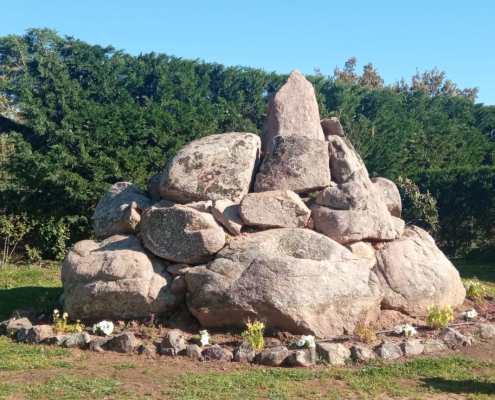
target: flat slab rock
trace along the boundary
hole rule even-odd
[[[265,152],[269,151],[273,139],[277,136],[300,136],[322,141],[325,140],[319,117],[318,105],[313,86],[298,70],[293,70],[287,81],[272,97],[268,102],[267,113],[261,136],[262,140],[262,147]]]
[[[466,293],[458,272],[452,264],[437,247],[432,237],[425,231],[418,227],[413,226],[405,229],[402,237],[395,241],[387,244],[376,252],[377,264],[375,270],[385,296],[383,300],[383,308],[397,310],[408,315],[419,316],[426,316],[426,307],[434,303],[441,306],[450,305],[455,308],[461,305],[464,301]]]
[[[205,328],[219,328],[227,325],[244,327],[247,319],[264,321],[266,329],[275,328],[297,334],[314,334],[325,337],[343,334],[344,328],[351,332],[359,315],[366,315],[371,321],[378,315],[381,295],[375,274],[347,249],[326,237],[307,229],[273,229],[246,236],[230,242],[218,254],[216,260],[204,266],[196,267],[186,272],[187,292],[186,300],[189,310]]]
[[[211,214],[198,211],[188,207],[175,205],[177,206],[166,208],[151,207],[144,212],[141,223],[141,236],[146,248],[159,257],[178,263],[199,264],[209,261],[212,255],[219,251],[225,245],[225,232]]]
[[[228,230],[231,235],[237,236],[241,234],[241,230],[244,225],[244,222],[240,215],[239,210],[239,204],[234,203],[230,200],[216,200],[212,208],[212,214],[215,219]]]
[[[240,203],[239,211],[242,218],[247,225],[268,228],[303,228],[307,225],[311,212],[296,193],[288,190],[270,191],[258,193],[252,193],[245,196]]]
[[[166,270],[164,262],[158,258],[150,258],[134,235],[123,236],[113,236],[99,243],[89,240],[78,242],[67,255],[62,266],[62,282],[64,287],[65,299],[64,309],[72,316],[81,320],[126,319],[143,318],[155,313],[162,313],[173,310],[183,301],[183,296],[172,294],[170,289],[173,278]]]
[[[263,161],[259,172],[256,177],[254,188],[255,192],[261,192],[277,190],[289,190],[299,193],[308,192],[316,189],[320,189],[330,185],[330,173],[328,149],[328,145],[320,140],[299,136],[276,136],[273,140],[270,147],[270,151]]]
[[[143,209],[152,205],[152,201],[146,192],[136,185],[129,182],[118,182],[110,187],[98,203],[92,218],[95,234],[100,240],[114,235],[135,233],[135,229],[141,218],[141,213]]]
[[[249,190],[255,169],[259,161],[259,155],[261,143],[257,135],[250,133],[233,132],[208,136],[192,141],[179,150],[167,164],[163,172],[160,184],[160,193],[163,198],[183,204],[198,201],[228,199],[237,203]]]

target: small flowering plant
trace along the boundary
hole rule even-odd
[[[402,334],[407,337],[411,337],[418,333],[417,332],[416,329],[412,326],[408,324],[407,324],[400,326],[396,326],[394,330],[398,335]]]
[[[478,314],[475,309],[470,310],[472,311],[462,312],[461,311],[461,316],[462,316],[468,321],[475,320],[478,315]]]
[[[206,346],[210,344],[210,334],[206,331],[208,330],[203,330],[199,332],[200,334],[200,338],[199,340],[202,346]]]
[[[110,321],[106,321],[104,320],[92,326],[92,331],[94,334],[98,334],[106,336],[108,336],[112,333],[114,329],[114,324]]]
[[[302,335],[300,340],[297,342],[297,346],[300,347],[315,348],[316,346],[315,337],[311,335]]]
[[[465,283],[465,287],[467,296],[475,299],[477,298],[481,298],[485,296],[487,291],[485,286],[475,278],[471,280],[470,280]]]
[[[68,320],[69,314],[66,312],[63,313],[61,318],[60,315],[59,310],[55,309],[53,313],[53,321],[55,330],[59,332],[65,332],[70,333],[81,332],[84,326],[80,324],[80,320],[76,320],[76,324],[68,324]]]

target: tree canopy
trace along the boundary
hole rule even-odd
[[[0,130],[8,135],[10,152],[2,164],[3,176],[10,179],[3,187],[0,205],[5,212],[27,213],[37,219],[64,220],[71,228],[71,241],[90,236],[89,219],[99,198],[110,185],[118,181],[130,181],[143,186],[152,174],[160,170],[172,155],[188,141],[211,134],[234,131],[260,133],[265,116],[267,100],[270,94],[283,84],[288,76],[246,67],[233,67],[153,53],[132,56],[109,46],[92,45],[69,36],[62,37],[50,29],[30,29],[24,36],[10,35],[0,38]],[[460,89],[437,69],[413,76],[410,85],[403,81],[387,86],[372,63],[365,65],[362,75],[355,73],[357,60],[352,58],[347,61],[343,70],[335,69],[333,77],[325,77],[319,72],[307,78],[314,84],[322,118],[336,116],[341,120],[345,131],[365,160],[371,175],[396,179],[400,176],[414,176],[428,170],[447,170],[458,167],[475,168],[494,165],[495,107],[475,103],[477,89]]]

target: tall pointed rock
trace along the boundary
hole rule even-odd
[[[318,139],[324,141],[325,137],[320,122],[319,111],[314,89],[312,85],[298,70],[294,70],[290,75],[287,81],[275,94],[270,100],[268,104],[267,115],[265,120],[261,137],[262,141],[262,148],[267,154],[274,136],[303,136],[312,139]]]

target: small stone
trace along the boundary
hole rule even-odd
[[[70,336],[68,335],[57,335],[52,337],[51,337],[44,340],[43,343],[49,345],[53,345],[62,346],[66,340],[70,338]]]
[[[80,332],[71,336],[65,341],[63,342],[63,346],[67,348],[75,348],[73,347],[83,348],[87,346],[91,340],[90,335],[86,332]]]
[[[165,335],[162,341],[161,346],[161,353],[163,356],[165,348],[166,349],[172,348],[174,351],[174,355],[178,354],[182,351],[186,349],[186,343],[182,335],[179,331],[175,330],[171,330]]]
[[[104,338],[96,338],[89,342],[89,349],[92,351],[99,352],[103,352],[107,350],[108,350],[108,343],[110,339]]]
[[[438,352],[447,350],[447,346],[442,342],[438,340],[430,339],[422,342],[424,346],[424,353],[426,354]]]
[[[198,360],[202,358],[202,354],[201,349],[198,345],[194,344],[193,344],[186,346],[186,356],[189,358],[196,360]]]
[[[234,349],[234,361],[237,362],[247,362],[252,363],[256,355],[255,349],[249,343],[245,342],[244,342]]]
[[[421,341],[422,340],[416,339],[414,340],[409,340],[404,342],[400,344],[400,347],[402,351],[406,357],[422,354],[424,351],[424,346]]]
[[[310,348],[306,349],[299,349],[294,351],[287,359],[287,364],[293,366],[299,366],[304,367],[311,366],[316,364],[316,352],[315,348]]]
[[[164,356],[176,356],[176,354],[175,349],[171,348],[161,348],[161,355]]]
[[[353,361],[368,363],[371,359],[376,359],[376,355],[375,354],[371,349],[364,347],[356,345],[355,345],[350,348],[351,353],[351,357]]]
[[[136,338],[133,333],[129,332],[124,333],[114,337],[108,341],[108,348],[109,350],[121,353],[128,353],[133,352],[135,348],[139,345],[139,341]]]
[[[491,324],[483,323],[479,324],[478,325],[478,333],[482,339],[489,339],[495,336],[495,326]]]
[[[29,344],[37,344],[48,338],[55,336],[53,330],[50,326],[46,325],[38,325],[29,329],[27,333],[26,342]]]
[[[156,356],[157,352],[156,346],[153,344],[149,345],[151,344],[146,345],[145,343],[145,345],[141,345],[138,350],[138,353],[141,355],[152,356]]]
[[[171,293],[176,295],[186,293],[187,287],[186,281],[184,275],[179,275],[174,278],[171,288]]]
[[[317,344],[317,351],[323,359],[327,363],[334,366],[338,366],[345,365],[347,359],[351,357],[351,351],[341,344],[337,343],[324,343],[326,342]]]
[[[214,345],[210,347],[209,347],[204,350],[203,350],[202,354],[206,360],[232,361],[233,355],[229,350],[223,348],[218,345]]]
[[[30,329],[32,326],[31,322],[26,318],[19,318],[21,319],[12,320],[7,324],[6,329],[7,333],[10,335],[15,335],[18,331],[20,329],[24,327]]]
[[[275,367],[283,365],[290,353],[288,349],[284,346],[275,346],[277,347],[268,348],[262,351],[256,355],[255,360],[256,363],[268,366],[273,366]]]
[[[472,344],[472,338],[466,336],[462,334],[458,331],[449,327],[445,327],[438,335],[438,339],[442,340],[447,346],[451,348],[455,348],[461,346],[468,346]]]
[[[383,341],[382,343],[374,348],[375,353],[380,357],[386,359],[392,359],[390,360],[396,359],[403,356],[403,355],[402,351],[400,347],[394,344],[389,342]]]

